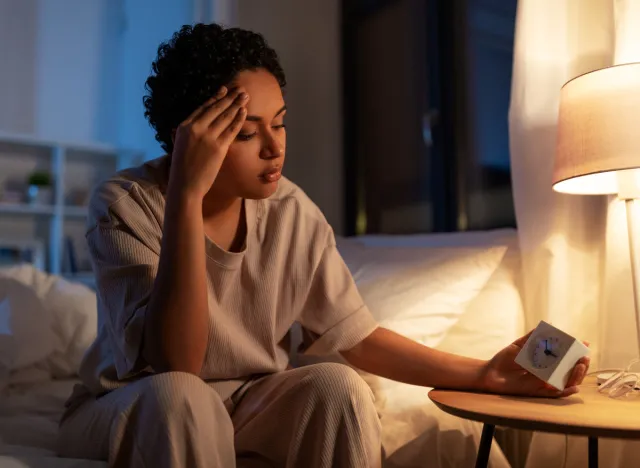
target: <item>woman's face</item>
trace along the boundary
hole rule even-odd
[[[285,158],[286,136],[284,121],[286,110],[281,89],[276,79],[267,71],[260,69],[255,71],[245,71],[240,73],[229,88],[242,87],[249,95],[246,120],[237,138],[231,145],[212,189],[215,193],[225,196],[253,199],[261,199],[269,197],[276,191]]]

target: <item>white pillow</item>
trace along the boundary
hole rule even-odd
[[[451,328],[437,348],[443,351],[480,359],[490,359],[497,352],[526,333],[525,326],[524,312],[520,290],[520,271],[521,265],[517,246],[510,246],[499,268],[494,273],[478,296],[471,301],[457,323]]]
[[[0,366],[10,371],[36,364],[50,355],[54,348],[54,338],[51,328],[51,318],[40,299],[31,288],[14,279],[0,276]]]
[[[42,299],[47,291],[52,287],[56,277],[40,270],[31,264],[25,263],[13,266],[0,268],[0,275],[14,279],[29,287]]]
[[[355,240],[338,239],[338,248],[352,274],[365,303],[381,326],[385,327],[430,347],[435,347],[442,341],[448,331],[465,311],[467,305],[483,288],[500,263],[506,251],[506,246],[479,247],[366,247]]]
[[[49,318],[51,332],[54,338],[54,344],[52,352],[45,362],[53,377],[62,378],[77,374],[81,360],[86,350],[95,339],[97,332],[97,303],[95,291],[82,284],[69,282],[61,277],[43,272],[28,264],[17,266],[0,270],[0,274],[17,280],[32,289],[43,302]]]
[[[355,240],[361,244],[370,247],[458,247],[503,246],[517,244],[517,231],[512,228],[493,229],[495,230],[473,231],[448,232],[440,233],[424,233],[400,235],[376,234],[370,234],[348,238],[350,240]]]
[[[77,374],[83,357],[86,351],[95,339],[97,334],[97,300],[95,292],[83,284],[70,282],[58,277],[46,295],[46,305],[53,317],[53,324],[52,329],[58,339],[58,345],[47,361],[51,367],[52,375],[59,378],[72,376]]]

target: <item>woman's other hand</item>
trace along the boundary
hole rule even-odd
[[[482,379],[482,388],[492,393],[540,397],[563,397],[571,395],[579,391],[578,387],[588,372],[590,359],[586,357],[581,358],[574,367],[565,389],[561,391],[553,387],[524,369],[514,361],[516,357],[526,342],[531,332],[515,341],[495,355],[485,366]]]

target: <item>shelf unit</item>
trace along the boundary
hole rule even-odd
[[[46,168],[52,177],[53,200],[51,204],[5,203],[0,201],[0,231],[5,239],[24,239],[30,237],[43,243],[46,253],[46,271],[86,283],[92,283],[93,277],[87,258],[78,259],[78,271],[71,272],[64,267],[63,254],[67,240],[73,238],[75,252],[86,249],[84,238],[85,222],[88,211],[86,206],[69,203],[68,199],[73,189],[89,194],[97,183],[119,170],[140,164],[146,159],[142,151],[96,143],[79,143],[50,140],[27,135],[11,134],[0,132],[0,187],[4,187],[7,182],[26,181],[30,171]]]

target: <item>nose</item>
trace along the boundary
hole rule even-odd
[[[276,159],[280,157],[284,156],[284,145],[276,138],[271,134],[266,136],[260,155],[261,158],[267,160]]]

